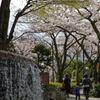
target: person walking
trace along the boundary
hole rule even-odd
[[[84,79],[83,77],[82,85],[84,85],[84,92],[86,100],[90,99],[89,98],[90,85],[88,84],[92,81],[88,78],[88,75],[86,74],[84,74]]]
[[[70,77],[69,79],[68,74],[66,74],[66,78],[64,79],[65,87],[66,94],[67,98],[69,98],[70,88]]]
[[[77,100],[77,97],[79,97],[79,100],[80,100],[80,89],[82,89],[79,85],[79,83],[77,83],[75,88],[74,91],[75,96],[76,94],[75,100]]]

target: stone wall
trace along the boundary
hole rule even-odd
[[[34,61],[23,56],[11,53],[10,52],[0,51],[0,100],[43,100],[42,97],[42,92],[40,82],[40,78],[39,74],[40,72],[38,68],[37,67],[36,63]]]

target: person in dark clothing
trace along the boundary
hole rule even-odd
[[[67,97],[68,98],[69,98],[70,88],[70,77],[69,79],[67,74],[66,77],[64,81],[65,85],[65,89]]]
[[[85,73],[84,78],[82,82],[82,85],[84,85],[84,91],[86,100],[90,99],[89,98],[89,90],[90,92],[89,82],[92,80],[89,79],[87,73],[86,75]]]

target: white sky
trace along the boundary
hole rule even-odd
[[[12,3],[11,7],[12,5],[18,8],[23,7],[21,6],[25,5],[26,0],[11,0],[11,5]],[[1,6],[1,1],[3,0],[0,0],[0,4]]]
[[[26,0],[11,0],[11,4],[12,3],[17,7],[19,8],[20,7],[24,5]],[[1,1],[3,0],[0,0],[0,4],[1,6]],[[96,0],[99,1],[100,1],[100,0]]]

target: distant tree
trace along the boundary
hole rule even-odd
[[[29,58],[32,58],[33,53],[30,51],[34,49],[33,48],[37,45],[37,43],[43,42],[39,39],[38,40],[38,36],[37,38],[33,33],[29,33],[29,31],[26,35],[26,33],[24,34],[20,37],[14,38],[13,40],[15,48],[16,49],[18,54],[26,56]]]
[[[73,60],[69,66],[70,67],[72,68],[72,72],[74,70],[76,70],[76,65],[77,61],[75,60]],[[81,67],[82,67],[83,64],[81,60],[78,60],[78,66]],[[66,61],[66,66],[67,64],[69,61],[70,60]]]
[[[70,64],[67,68],[64,69],[63,74],[64,75],[68,74],[69,76],[70,77],[71,77],[72,69],[71,65],[70,67],[71,64],[70,61],[72,60],[67,60],[65,63],[66,66],[70,63]]]
[[[68,73],[71,77],[71,75],[73,70],[77,70],[76,69],[77,60],[73,60],[69,66],[68,66],[69,67],[65,69],[63,73],[66,74]],[[78,67],[79,65],[78,70],[78,74],[83,73],[81,72],[82,70],[82,65],[83,65],[82,61],[78,60]],[[67,66],[68,64],[70,61],[71,60],[66,61],[65,65],[66,64]],[[78,75],[78,77],[79,77],[79,76]]]
[[[90,38],[91,43],[94,43],[95,45],[96,50],[97,48],[95,55],[96,55],[95,59],[92,59],[91,56],[90,56],[87,54],[85,49],[84,48],[84,52],[86,56],[87,57],[89,62],[90,62],[91,66],[93,69],[94,76],[93,74],[94,78],[94,82],[96,83],[98,82],[100,83],[99,79],[100,81],[100,8],[99,4],[100,6],[100,1],[96,0],[91,0],[90,6],[84,6],[79,9],[77,9],[77,10],[80,15],[82,19],[83,17],[83,21],[85,19],[87,23],[85,27],[86,27],[86,31],[90,31],[93,35],[94,33],[94,39],[92,38]],[[97,71],[97,67],[99,64],[99,68]],[[83,48],[82,45],[81,47]]]
[[[40,72],[44,72],[45,68],[47,68],[51,66],[52,62],[51,49],[46,47],[46,46],[42,44],[39,44],[35,46],[33,51],[32,52],[32,53],[36,53],[36,56],[33,57],[36,61],[40,70],[42,71]]]
[[[65,69],[63,73],[65,74],[69,74],[72,78],[72,74],[73,70],[77,70],[75,71],[76,75],[75,73],[76,82],[79,82],[82,77],[79,76],[84,76],[81,74],[83,74],[82,70],[83,72],[82,68],[83,70],[82,64],[83,66],[83,62],[79,60],[78,59],[78,63],[77,60],[73,60],[75,61],[72,61],[70,65]],[[66,64],[67,66],[70,60],[68,60],[67,62],[66,60]],[[77,66],[77,62],[78,64],[78,69]]]

